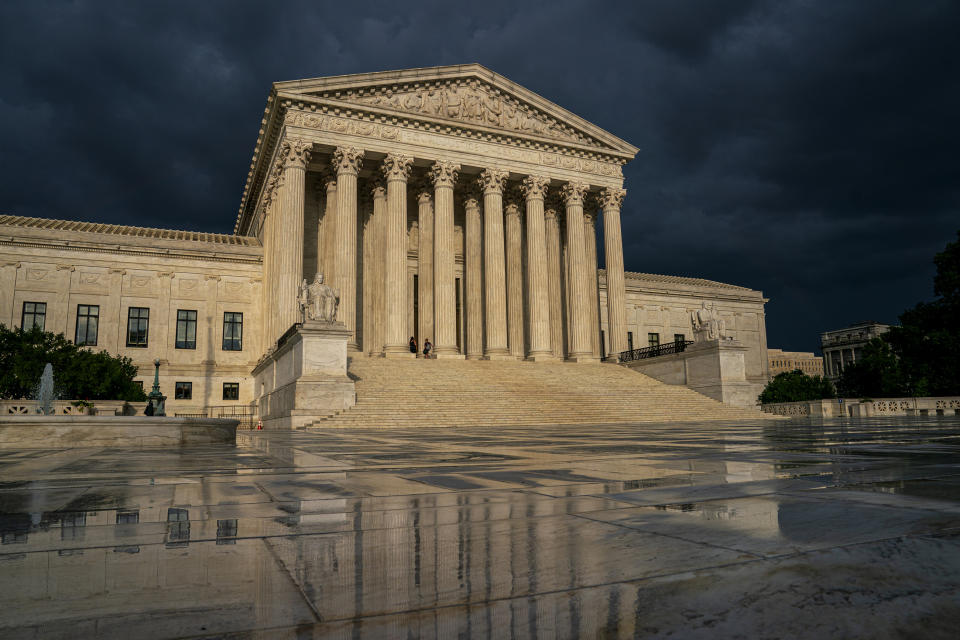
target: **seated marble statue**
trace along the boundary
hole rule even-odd
[[[698,343],[713,340],[717,340],[728,339],[725,322],[716,311],[715,304],[712,302],[708,308],[706,302],[702,302],[701,309],[691,312],[691,323],[695,341]]]
[[[338,292],[328,285],[324,284],[324,278],[322,273],[318,272],[315,276],[313,283],[309,284],[306,279],[303,280],[300,289],[299,301],[302,320],[306,320],[326,322],[335,322],[340,298]]]

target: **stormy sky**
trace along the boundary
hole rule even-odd
[[[231,233],[270,83],[275,81],[413,67],[479,62],[641,148],[625,170],[624,243],[627,270],[704,277],[760,289],[767,295],[768,346],[816,350],[820,331],[867,319],[893,322],[904,309],[932,296],[932,258],[960,229],[960,4],[952,0],[635,0],[628,2],[281,2],[53,2],[34,0],[0,3],[0,213]]]

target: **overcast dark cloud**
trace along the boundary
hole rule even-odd
[[[771,299],[767,311],[768,343],[788,349],[815,349],[819,332],[863,319],[894,321],[903,309],[932,295],[932,257],[960,229],[960,81],[960,4],[951,0],[793,0],[635,0],[628,2],[387,2],[337,3],[313,2],[31,2],[0,4],[0,213],[227,232],[232,228],[271,81],[477,61],[642,148],[625,172],[624,238],[627,269],[710,278],[760,289]]]

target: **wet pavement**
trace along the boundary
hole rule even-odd
[[[954,638],[960,616],[960,418],[902,419],[897,421],[787,422],[727,425],[712,423],[605,427],[240,433],[238,446],[202,446],[180,449],[77,449],[0,451],[0,638],[648,638]]]

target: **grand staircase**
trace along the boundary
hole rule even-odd
[[[425,360],[395,360],[379,358],[351,357],[348,370],[356,385],[357,403],[353,408],[306,425],[321,428],[463,427],[474,426],[564,424],[617,424],[637,422],[770,419],[770,414],[728,406],[681,386],[668,385],[620,366],[608,364],[538,363],[503,361]]]

